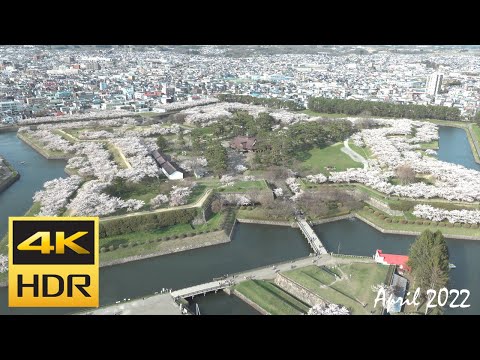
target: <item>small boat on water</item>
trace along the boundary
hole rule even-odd
[[[21,161],[20,164],[26,164],[26,161]]]
[[[456,268],[456,265],[452,264],[454,263],[449,263],[449,268],[452,269]]]

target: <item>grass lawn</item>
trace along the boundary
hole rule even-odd
[[[329,175],[329,171],[324,168],[326,167],[335,167],[336,171],[343,171],[349,168],[359,168],[363,167],[363,164],[356,162],[350,158],[347,154],[343,153],[340,149],[344,146],[343,143],[339,143],[323,148],[315,148],[307,152],[308,158],[298,164],[298,168],[303,172],[314,174],[322,173],[325,175]]]
[[[281,289],[271,282],[258,280],[249,280],[241,282],[241,283],[234,287],[238,292],[257,304],[272,315],[299,315],[308,312],[309,307],[297,299]]]
[[[67,136],[64,132],[57,130],[53,130],[52,132],[57,135],[61,137],[65,140],[66,140],[71,143],[74,144],[76,141],[71,138],[72,137]]]
[[[223,187],[219,187],[217,191],[224,192],[242,192],[250,190],[258,189],[259,190],[268,190],[268,186],[266,184],[264,180],[257,180],[253,181],[239,181],[235,182],[232,186]]]
[[[353,263],[338,266],[337,270],[324,267],[310,266],[290,271],[285,272],[284,275],[305,287],[327,301],[342,305],[348,308],[355,315],[366,314],[370,314],[374,311],[373,306],[376,294],[371,289],[372,285],[383,283],[389,267],[375,264],[361,263]],[[341,277],[336,279],[332,272],[334,272]],[[375,312],[379,314],[382,310],[378,307]],[[362,304],[366,304],[365,308]]]
[[[127,165],[124,160],[121,156],[119,151],[118,148],[111,143],[110,142],[106,142],[104,143],[106,148],[110,153],[113,157],[113,159],[118,166],[122,169],[126,169],[127,167]]]
[[[439,148],[438,140],[436,140],[429,143],[424,143],[420,144],[422,150],[423,149],[433,149],[435,150]]]
[[[473,129],[473,133],[474,133],[477,140],[477,142],[479,142],[480,144],[480,126],[476,124],[475,123],[472,127]]]
[[[237,217],[243,219],[261,220],[268,221],[293,221],[295,216],[291,215],[291,216],[287,218],[283,217],[277,218],[268,213],[268,210],[265,209],[259,206],[255,206],[252,210],[244,209],[238,209],[237,212]]]
[[[354,144],[353,141],[349,140],[349,144],[350,148],[365,158],[368,159],[373,157],[373,154],[371,150],[367,147],[360,147]]]
[[[121,244],[139,243],[143,244],[147,241],[152,241],[167,237],[178,236],[185,234],[214,230],[218,228],[226,215],[223,213],[218,213],[211,218],[205,224],[194,226],[190,224],[179,224],[147,231],[141,231],[109,237],[103,238],[100,239],[100,247],[107,247],[114,244],[117,247]]]
[[[152,198],[162,193],[167,194],[171,190],[172,184],[162,179],[150,178],[146,178],[138,183],[128,183],[124,181],[118,180],[104,190],[108,195],[119,197],[125,200],[130,199],[136,199],[143,200],[145,203],[144,209],[150,209],[149,202]],[[164,205],[168,207],[168,204]]]

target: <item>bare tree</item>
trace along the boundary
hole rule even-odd
[[[405,164],[397,167],[395,171],[398,178],[403,185],[413,183],[415,180],[415,172],[410,165]]]

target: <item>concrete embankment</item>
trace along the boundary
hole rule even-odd
[[[255,224],[268,225],[287,226],[294,227],[298,227],[298,226],[295,222],[279,221],[271,221],[263,220],[249,219],[237,218],[236,220],[240,223],[246,223]]]
[[[0,193],[7,189],[9,187],[14,183],[20,178],[20,175],[17,171],[16,174],[11,176],[8,178],[0,182]]]

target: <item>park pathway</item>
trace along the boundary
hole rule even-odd
[[[348,155],[354,161],[363,163],[364,167],[364,169],[368,169],[368,162],[364,157],[357,153],[349,147],[349,139],[346,139],[344,142],[344,146],[345,147],[341,148],[341,151]]]

